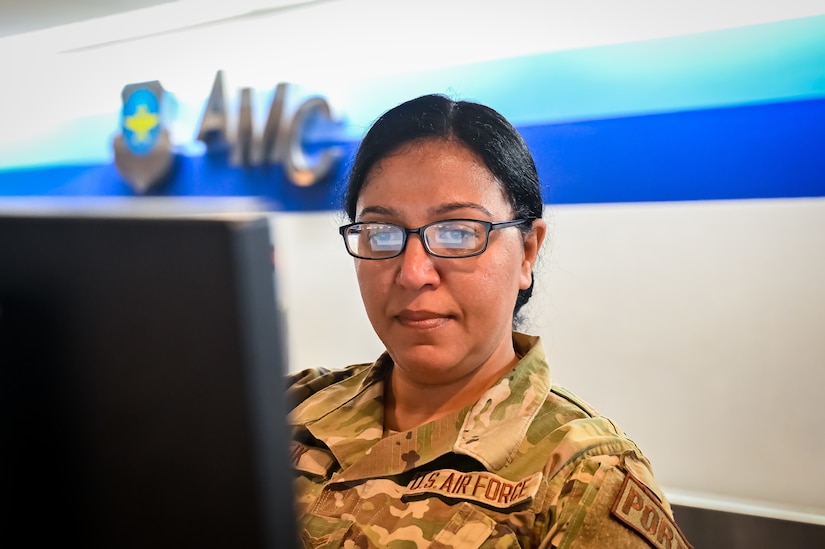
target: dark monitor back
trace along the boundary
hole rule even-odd
[[[84,547],[290,547],[294,538],[292,491],[281,388],[285,354],[276,302],[271,245],[267,220],[13,215],[0,218],[0,547],[80,544]]]

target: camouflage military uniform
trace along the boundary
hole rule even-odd
[[[383,424],[384,380],[393,363],[386,354],[373,364],[356,365],[340,371],[308,370],[292,376],[290,394],[297,405],[290,416],[294,431],[292,457],[295,468],[299,533],[305,547],[334,548],[489,548],[532,547],[577,548],[675,548],[690,547],[674,523],[670,508],[653,478],[648,461],[619,428],[566,390],[551,384],[549,370],[539,338],[514,333],[515,348],[523,358],[474,405],[406,432],[386,433]]]

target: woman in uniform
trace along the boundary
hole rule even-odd
[[[531,154],[519,133],[497,112],[479,104],[433,95],[414,99],[390,110],[375,122],[362,142],[349,177],[345,208],[351,222],[339,229],[348,253],[352,255],[363,302],[371,324],[387,350],[373,362],[330,371],[315,369],[294,374],[290,382],[299,535],[304,547],[607,548],[688,547],[642,452],[617,426],[567,390],[553,384],[540,339],[514,331],[520,310],[531,296],[535,263],[547,233],[538,177]]]

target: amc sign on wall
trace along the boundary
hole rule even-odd
[[[304,150],[302,139],[309,122],[323,121],[332,123],[332,111],[325,97],[313,96],[304,99],[289,112],[287,99],[294,87],[283,82],[277,85],[262,131],[257,133],[253,119],[252,88],[241,88],[234,132],[230,130],[224,91],[223,73],[218,71],[201,119],[196,139],[206,145],[206,154],[216,156],[224,155],[231,165],[242,167],[262,165],[281,166],[286,180],[297,186],[312,186],[331,174],[342,155],[336,147],[330,146],[311,156]],[[123,89],[120,133],[113,141],[115,164],[119,173],[137,193],[142,194],[161,185],[170,177],[174,160],[173,148],[165,119],[164,100],[166,92],[158,81],[127,84]]]

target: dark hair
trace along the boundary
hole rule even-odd
[[[435,139],[456,141],[475,153],[499,182],[514,211],[515,218],[539,219],[543,215],[543,203],[538,176],[533,158],[521,135],[502,115],[487,106],[467,101],[455,101],[443,95],[425,95],[401,104],[382,115],[370,128],[359,147],[348,179],[344,208],[351,221],[355,220],[357,202],[367,176],[375,165],[403,145],[417,141]],[[533,282],[528,289],[519,291],[514,311],[514,318],[532,294]],[[530,226],[521,225],[522,230],[529,232]]]

